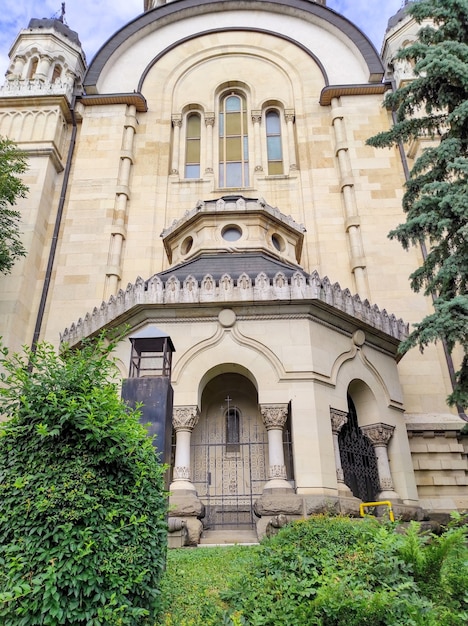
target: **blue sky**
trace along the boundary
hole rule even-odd
[[[69,26],[78,33],[89,62],[102,44],[117,30],[126,23],[143,12],[143,0],[66,0],[66,20]],[[1,0],[2,10],[0,16],[0,84],[3,84],[3,77],[8,65],[8,52],[16,36],[21,29],[26,28],[31,18],[49,18],[60,11],[61,0]],[[368,35],[379,51],[388,20],[403,4],[403,0],[386,0],[382,2],[373,2],[369,0],[328,0],[327,6],[343,15],[352,21]]]

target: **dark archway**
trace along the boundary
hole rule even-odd
[[[351,490],[354,496],[365,502],[375,501],[380,488],[376,457],[373,446],[370,441],[362,432],[359,426],[356,408],[351,397],[348,393],[348,420],[341,430],[338,437],[341,461],[345,483]]]

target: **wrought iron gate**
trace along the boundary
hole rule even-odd
[[[340,454],[345,483],[351,490],[354,496],[364,501],[374,501],[380,489],[379,484],[379,478],[376,458],[374,449],[370,441],[362,432],[358,425],[356,410],[350,397],[348,403],[349,409],[348,420],[339,433],[339,444]]]
[[[203,521],[206,528],[243,528],[247,529],[255,526],[256,519],[253,510],[254,501],[261,495],[263,487],[267,479],[267,466],[268,452],[266,431],[258,416],[246,416],[238,415],[234,428],[226,422],[226,414],[219,419],[205,420],[197,425],[197,432],[193,432],[191,453],[192,463],[192,480],[199,496],[205,507],[205,517]]]

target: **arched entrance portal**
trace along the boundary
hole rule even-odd
[[[257,392],[252,382],[242,375],[234,373],[226,373],[217,376],[208,383],[203,392],[201,402],[200,419],[192,434],[192,472],[193,482],[199,497],[206,507],[204,522],[206,527],[212,529],[252,528],[256,525],[253,510],[253,502],[260,496],[267,477],[268,456],[267,433],[259,413]]]
[[[345,483],[351,490],[354,496],[363,501],[375,501],[379,490],[379,477],[375,452],[371,442],[364,434],[359,426],[357,410],[352,397],[348,393],[348,420],[341,430],[338,436],[341,460]]]

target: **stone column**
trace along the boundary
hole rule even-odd
[[[215,120],[215,116],[213,112],[205,113],[205,124],[207,133],[206,142],[206,161],[205,174],[213,174],[214,170],[213,167],[213,129]]]
[[[389,461],[388,456],[388,451],[387,447],[396,427],[382,423],[378,423],[361,427],[361,431],[366,435],[371,442],[375,451],[379,476],[380,491],[378,495],[378,500],[400,500],[399,496],[394,490]]]
[[[121,149],[119,157],[119,166],[117,184],[115,190],[114,208],[106,271],[106,281],[104,291],[104,299],[106,300],[112,295],[116,294],[119,287],[122,271],[122,257],[124,242],[126,238],[126,222],[128,203],[130,196],[130,174],[134,159],[133,152],[134,139],[137,124],[136,115],[136,109],[135,105],[128,105],[126,112],[123,128]]]
[[[332,429],[334,449],[337,479],[338,485],[338,492],[352,497],[351,489],[344,483],[344,475],[342,467],[338,436],[342,428],[348,422],[348,413],[330,407],[330,414]]]
[[[21,55],[17,55],[14,60],[14,67],[13,72],[9,74],[7,72],[7,80],[21,80],[23,77],[23,73],[26,62],[26,57]]]
[[[340,184],[343,201],[345,223],[345,227],[348,237],[351,270],[354,276],[356,289],[362,299],[368,298],[368,290],[365,258],[360,227],[360,218],[358,214],[354,185],[354,179],[349,156],[349,148],[346,133],[344,114],[339,98],[333,98],[331,114],[335,138],[335,150],[338,161],[340,174]]]
[[[254,126],[254,168],[255,172],[262,172],[263,170],[261,154],[261,142],[260,127],[262,115],[260,110],[251,110],[251,116],[252,122]]]
[[[294,129],[295,113],[293,109],[285,109],[285,118],[287,126],[287,135],[288,155],[288,159],[289,163],[286,162],[285,155],[283,155],[284,163],[284,170],[285,174],[292,170],[297,170],[296,157],[295,143],[294,136]]]
[[[38,78],[44,81],[48,81],[49,73],[53,60],[49,55],[43,54],[45,55],[41,55],[36,71],[34,78]]]
[[[173,143],[172,160],[171,175],[179,175],[179,167],[180,145],[180,131],[182,124],[182,119],[181,115],[173,115],[171,119],[174,130]]]
[[[170,487],[171,491],[176,490],[184,490],[195,491],[195,487],[191,481],[190,468],[190,445],[192,432],[199,419],[199,408],[195,405],[174,407],[173,414],[173,425],[176,435],[176,446],[175,459],[173,471],[173,482]]]
[[[292,490],[291,485],[287,482],[286,470],[284,461],[283,438],[283,428],[286,422],[288,413],[288,404],[262,404],[259,408],[266,428],[268,433],[269,479],[265,485],[263,491],[270,489],[283,489]]]

